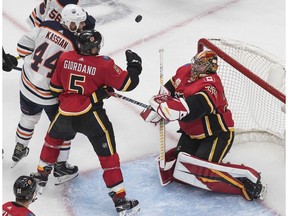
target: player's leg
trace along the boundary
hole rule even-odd
[[[192,140],[193,144],[197,142],[199,146],[194,154],[189,153],[191,152],[184,151],[199,158],[212,162],[221,162],[228,152],[233,144],[234,136],[234,132],[232,131],[228,131],[230,132],[223,132],[216,135],[199,140]]]
[[[22,158],[27,156],[29,152],[29,150],[28,145],[33,135],[34,131],[34,129],[40,118],[41,117],[42,109],[38,104],[34,103],[26,98],[20,93],[20,101],[21,111],[22,113],[17,127],[15,139],[16,144],[13,153],[12,160],[15,162],[19,162]]]
[[[72,137],[66,138],[64,142],[58,145],[59,153],[57,160],[54,166],[54,169],[53,174],[56,179],[55,180],[55,185],[58,185],[64,183],[73,179],[79,175],[78,170],[78,166],[75,166],[71,165],[67,162],[69,157],[71,146],[71,141],[74,137],[75,136],[70,136]],[[44,109],[50,121],[52,122],[57,112],[58,108],[58,106],[46,106]],[[73,129],[70,128],[66,129],[68,130],[68,131]],[[68,123],[65,127],[69,127]]]
[[[47,180],[48,182],[48,177],[52,170],[53,165],[55,164],[59,155],[59,146],[63,143],[64,139],[75,136],[76,132],[72,130],[70,118],[57,114],[51,124],[49,128],[41,151],[40,158],[36,173],[33,173],[30,175],[37,179],[38,185],[42,187],[46,186]],[[62,171],[61,172],[61,176],[67,176],[71,177],[69,171],[69,167],[63,166],[57,168],[59,168],[58,172]],[[77,175],[70,178],[70,180],[74,178],[78,175],[78,168],[77,171]],[[66,173],[65,175],[62,173]]]
[[[93,146],[94,150],[98,156],[101,166],[103,170],[103,178],[107,188],[110,190],[109,194],[113,201],[115,205],[116,210],[121,216],[128,213],[132,214],[140,210],[138,201],[133,199],[126,199],[126,193],[123,181],[122,171],[121,171],[119,155],[116,151],[116,146],[113,128],[111,123],[108,118],[104,109],[97,112],[95,111],[89,115],[86,115],[86,119],[82,120],[90,126],[83,131],[82,131],[88,138]]]

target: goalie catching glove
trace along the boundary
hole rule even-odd
[[[187,104],[183,98],[180,98],[176,99],[167,94],[162,94],[154,96],[149,100],[149,102],[151,106],[161,117],[167,121],[181,120],[182,119],[190,113],[189,108]]]

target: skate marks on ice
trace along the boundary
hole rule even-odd
[[[198,215],[212,216],[216,215],[229,216],[272,216],[278,214],[273,210],[268,208],[263,202],[259,201],[248,202],[243,198],[239,196],[214,193],[193,187],[188,185],[184,185],[174,182],[164,187],[160,185],[156,168],[155,155],[146,158],[121,164],[124,178],[124,182],[126,189],[128,198],[137,199],[140,204],[140,211],[138,215],[160,216],[177,215],[185,216]],[[97,169],[82,173],[78,176],[77,180],[71,182],[63,187],[63,197],[65,201],[65,207],[71,216],[90,215],[106,216],[109,215],[117,215],[114,206],[102,179],[102,170]]]
[[[98,1],[92,0],[82,0],[80,4],[81,8],[82,7],[91,15],[96,19],[96,26],[100,26],[126,17],[132,13],[132,10],[127,5],[117,1],[109,0],[96,0]]]

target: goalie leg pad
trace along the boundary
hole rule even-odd
[[[204,189],[216,192],[220,192],[225,193],[242,195],[245,199],[250,200],[256,199],[260,197],[262,186],[260,180],[260,174],[252,168],[241,165],[227,164],[219,164],[206,161],[192,156],[184,152],[180,152],[178,156],[173,176],[175,179],[188,184]],[[249,190],[248,185],[250,188]]]
[[[163,186],[165,186],[169,184],[173,179],[173,174],[175,166],[176,160],[176,148],[172,148],[167,152],[165,154],[165,166],[163,170],[160,166],[160,156],[156,158],[158,174],[159,174],[160,184]]]

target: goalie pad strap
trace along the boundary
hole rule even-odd
[[[244,199],[251,200],[245,188],[243,183],[236,178],[246,178],[255,183],[259,180],[260,176],[258,172],[248,167],[240,165],[228,164],[220,164],[214,163],[199,159],[181,151],[178,156],[173,176],[175,179],[180,181],[197,187],[216,192],[220,192],[234,194],[238,194],[244,196]]]

